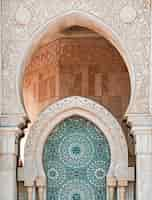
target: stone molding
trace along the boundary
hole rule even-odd
[[[20,114],[6,115],[2,114],[4,115],[0,115],[0,127],[9,128],[10,128],[14,129],[15,127],[22,128],[26,125],[27,119],[28,118],[24,116],[26,115]]]
[[[152,154],[152,131],[151,129],[151,134],[140,134],[139,136],[137,132],[136,137],[136,146],[135,151],[136,155],[139,154],[137,155],[141,154],[144,155],[148,154],[146,155]]]
[[[145,136],[148,135],[152,135],[152,115],[146,114],[129,114],[127,118],[127,122],[130,128],[132,135],[136,136],[134,137],[141,135]]]
[[[145,127],[149,128],[147,127],[151,128],[152,126],[152,115],[150,114],[138,113],[134,113],[136,114],[127,114],[127,121],[128,125],[132,128],[136,128],[134,127],[139,128],[137,127],[142,128],[142,127],[145,128],[143,127],[147,128]]]
[[[133,136],[134,135],[136,143],[136,151],[135,149],[136,154],[152,154],[152,115],[142,114],[131,114],[133,115],[129,115],[127,121],[128,119],[128,123],[131,128],[131,132]]]
[[[30,129],[25,146],[24,168],[24,172],[25,184],[32,184],[31,182],[37,181],[38,184],[45,185],[46,183],[45,175],[43,167],[42,159],[43,153],[43,149],[46,140],[51,131],[58,123],[66,118],[74,115],[78,115],[87,119],[91,121],[96,125],[103,131],[106,136],[110,146],[111,150],[111,165],[107,176],[114,176],[118,179],[124,178],[127,179],[128,177],[128,150],[127,145],[124,134],[117,120],[113,117],[111,113],[102,106],[93,101],[83,97],[74,96],[76,97],[69,97],[59,101],[52,105],[51,105],[45,110],[40,115],[37,121],[36,120]]]
[[[13,154],[17,156],[18,154],[18,138],[21,133],[21,130],[18,128],[0,128],[0,153],[2,156],[5,155],[11,155]]]

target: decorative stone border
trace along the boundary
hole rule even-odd
[[[111,163],[110,168],[108,174],[109,177],[115,177],[120,180],[128,178],[128,150],[127,145],[124,134],[119,124],[109,111],[102,106],[95,102],[86,98],[77,96],[72,96],[74,97],[69,97],[59,101],[50,106],[45,110],[40,115],[37,121],[30,128],[25,147],[24,173],[25,185],[29,186],[34,184],[35,180],[38,185],[45,186],[46,182],[45,172],[44,172],[42,159],[43,153],[43,148],[48,137],[51,132],[56,125],[63,120],[74,115],[78,115],[87,119],[94,123],[98,128],[102,130],[106,137],[110,146],[111,152]]]

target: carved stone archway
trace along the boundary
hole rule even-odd
[[[43,149],[46,141],[49,135],[53,129],[57,124],[65,119],[74,115],[78,115],[87,119],[94,123],[100,130],[102,130],[106,137],[110,147],[111,151],[111,163],[110,168],[108,172],[108,177],[114,177],[118,180],[126,180],[128,177],[128,150],[127,145],[124,134],[119,124],[109,111],[102,106],[93,101],[83,97],[73,96],[75,97],[69,97],[59,101],[54,104],[49,106],[45,111],[41,113],[38,119],[32,126],[29,132],[26,143],[25,148],[25,157],[24,176],[25,186],[32,186],[35,182],[39,186],[46,186],[46,178],[43,166],[42,158],[43,154]]]
[[[50,20],[34,34],[31,40],[24,56],[24,59],[18,71],[17,80],[17,85],[19,86],[18,91],[19,95],[21,98],[21,102],[26,112],[25,104],[24,106],[23,91],[23,78],[26,66],[27,66],[35,49],[39,46],[39,44],[44,42],[48,36],[51,40],[55,39],[57,34],[71,26],[81,26],[85,28],[87,28],[97,33],[112,43],[112,44],[118,51],[122,57],[125,63],[128,70],[130,76],[131,88],[131,92],[129,105],[127,111],[128,114],[132,108],[133,105],[135,100],[135,72],[131,56],[121,39],[110,27],[105,24],[96,16],[92,14],[79,10],[72,10],[72,11],[64,13]]]

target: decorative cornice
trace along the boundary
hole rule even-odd
[[[131,114],[133,115],[129,115],[127,120],[131,128],[131,132],[133,136],[134,135],[136,143],[136,147],[135,151],[136,155],[143,154],[141,155],[146,155],[152,154],[152,115],[150,114]]]
[[[16,134],[14,135],[19,136],[22,132],[22,130],[20,128],[16,127],[0,127],[0,136],[5,135],[9,135],[14,134],[12,135]]]
[[[147,155],[152,154],[152,131],[151,134],[146,134],[146,132],[143,134],[138,134],[138,131],[135,132],[137,132],[136,135],[136,146],[135,153],[138,154],[146,155],[147,153]]]
[[[23,116],[25,115],[19,114],[7,115],[3,114],[5,115],[0,115],[0,127],[7,129],[19,128],[21,129],[25,126],[27,121],[27,117]]]
[[[139,129],[143,130],[146,129],[144,130],[148,129],[146,130],[152,129],[152,114],[129,114],[127,117],[127,123],[130,127],[132,129]]]

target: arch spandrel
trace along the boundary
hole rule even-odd
[[[46,185],[46,181],[45,174],[42,161],[43,149],[46,141],[51,132],[56,125],[65,119],[72,116],[77,115],[85,118],[95,124],[105,135],[110,146],[111,152],[111,162],[108,174],[108,176],[114,176],[119,179],[128,177],[128,150],[127,145],[124,134],[117,120],[113,117],[111,113],[102,106],[91,100],[87,99],[83,97],[79,97],[69,97],[59,101],[54,104],[49,106],[45,111],[41,113],[38,119],[32,126],[28,135],[26,143],[24,153],[25,151],[25,161],[24,172],[25,184],[33,184],[29,182],[29,176],[32,183],[37,180],[38,184]]]

